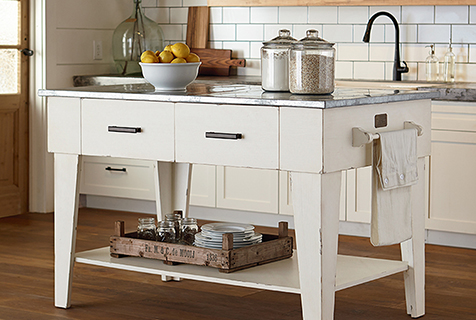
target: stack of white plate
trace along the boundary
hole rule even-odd
[[[254,232],[254,226],[248,224],[230,223],[209,223],[211,224],[206,224],[201,227],[201,232],[195,234],[195,238],[194,245],[200,247],[215,249],[222,249],[222,236],[226,233],[233,233],[233,247],[234,249],[262,242],[262,235]]]

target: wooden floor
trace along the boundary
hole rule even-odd
[[[19,216],[0,219],[0,319],[16,320],[69,319],[115,319],[163,319],[168,320],[211,319],[247,319],[274,320],[301,319],[300,299],[299,295],[220,285],[186,280],[179,282],[161,282],[160,277],[80,264],[75,265],[73,282],[72,307],[67,310],[55,308],[53,298],[53,214],[25,214]],[[463,249],[426,245],[426,314],[422,319],[434,320],[439,319],[476,319],[476,250]],[[335,320],[412,319],[405,312],[404,292],[402,275],[399,274],[338,292],[337,291]],[[126,231],[134,230],[139,214],[87,209],[80,209],[76,249],[80,251],[108,245],[108,236],[113,233],[114,220],[126,221]],[[382,258],[399,259],[399,248],[395,246],[374,249],[365,238],[340,236],[339,253]]]

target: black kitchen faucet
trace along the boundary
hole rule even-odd
[[[401,61],[400,62],[399,41],[399,27],[398,23],[396,19],[393,15],[385,11],[381,11],[376,13],[369,19],[363,39],[363,42],[369,43],[370,39],[370,34],[373,23],[378,16],[384,15],[390,18],[394,25],[395,29],[395,51],[393,71],[393,81],[401,81],[401,73],[408,73],[409,69],[405,61]],[[401,62],[404,64],[404,67],[401,66]]]

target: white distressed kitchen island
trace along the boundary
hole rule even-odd
[[[73,266],[77,262],[160,275],[301,294],[303,318],[308,320],[333,319],[335,291],[400,272],[404,273],[407,313],[415,318],[425,314],[424,283],[424,224],[426,196],[424,178],[412,187],[412,239],[401,243],[402,261],[393,261],[337,255],[340,184],[340,171],[371,165],[370,144],[354,148],[352,129],[359,127],[365,132],[374,133],[403,129],[405,122],[412,121],[422,127],[425,133],[417,139],[419,177],[425,177],[424,158],[430,155],[430,100],[439,94],[417,91],[371,90],[339,88],[330,96],[302,96],[285,93],[264,93],[259,86],[225,85],[196,81],[183,93],[155,93],[152,86],[143,84],[40,91],[40,95],[48,97],[48,150],[55,153],[55,306],[65,308],[70,307]],[[75,249],[81,163],[82,155],[116,157],[156,161],[155,170],[157,212],[159,216],[174,210],[188,211],[190,175],[193,163],[269,169],[291,172],[297,250],[292,258],[228,274],[220,273],[211,268],[188,265],[168,266],[157,261],[139,258],[111,258],[108,247],[77,253]]]

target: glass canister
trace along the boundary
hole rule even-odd
[[[333,92],[335,87],[335,51],[334,44],[322,39],[318,35],[318,31],[312,29],[306,31],[306,37],[293,44],[290,50],[289,63],[289,85],[291,93],[304,94],[329,94]]]
[[[288,67],[289,49],[291,48],[291,44],[298,41],[290,36],[290,31],[286,29],[280,29],[278,37],[266,42],[263,42],[263,46],[261,49],[261,66],[262,88],[267,91],[289,91],[289,78]]]
[[[173,212],[175,213],[167,214],[165,216],[165,221],[169,221],[173,223],[174,225],[176,241],[177,242],[181,239],[182,223],[182,215],[181,213]]]
[[[198,233],[199,229],[196,218],[190,218],[192,217],[187,218],[183,218],[182,223],[182,242],[188,245],[193,245],[195,237],[195,234]]]
[[[139,239],[150,240],[156,241],[156,231],[155,218],[151,217],[147,217],[145,218],[138,218],[138,220],[137,235]]]
[[[157,229],[157,236],[156,240],[161,242],[174,243],[176,242],[176,238],[175,225],[173,221],[159,221]]]
[[[162,51],[164,47],[164,35],[160,26],[152,20],[146,17],[141,5],[142,0],[133,0],[133,11],[131,16],[117,26],[113,34],[112,46],[113,58],[116,63],[119,72],[124,75],[141,71],[139,64],[141,53],[147,50],[156,51]]]

